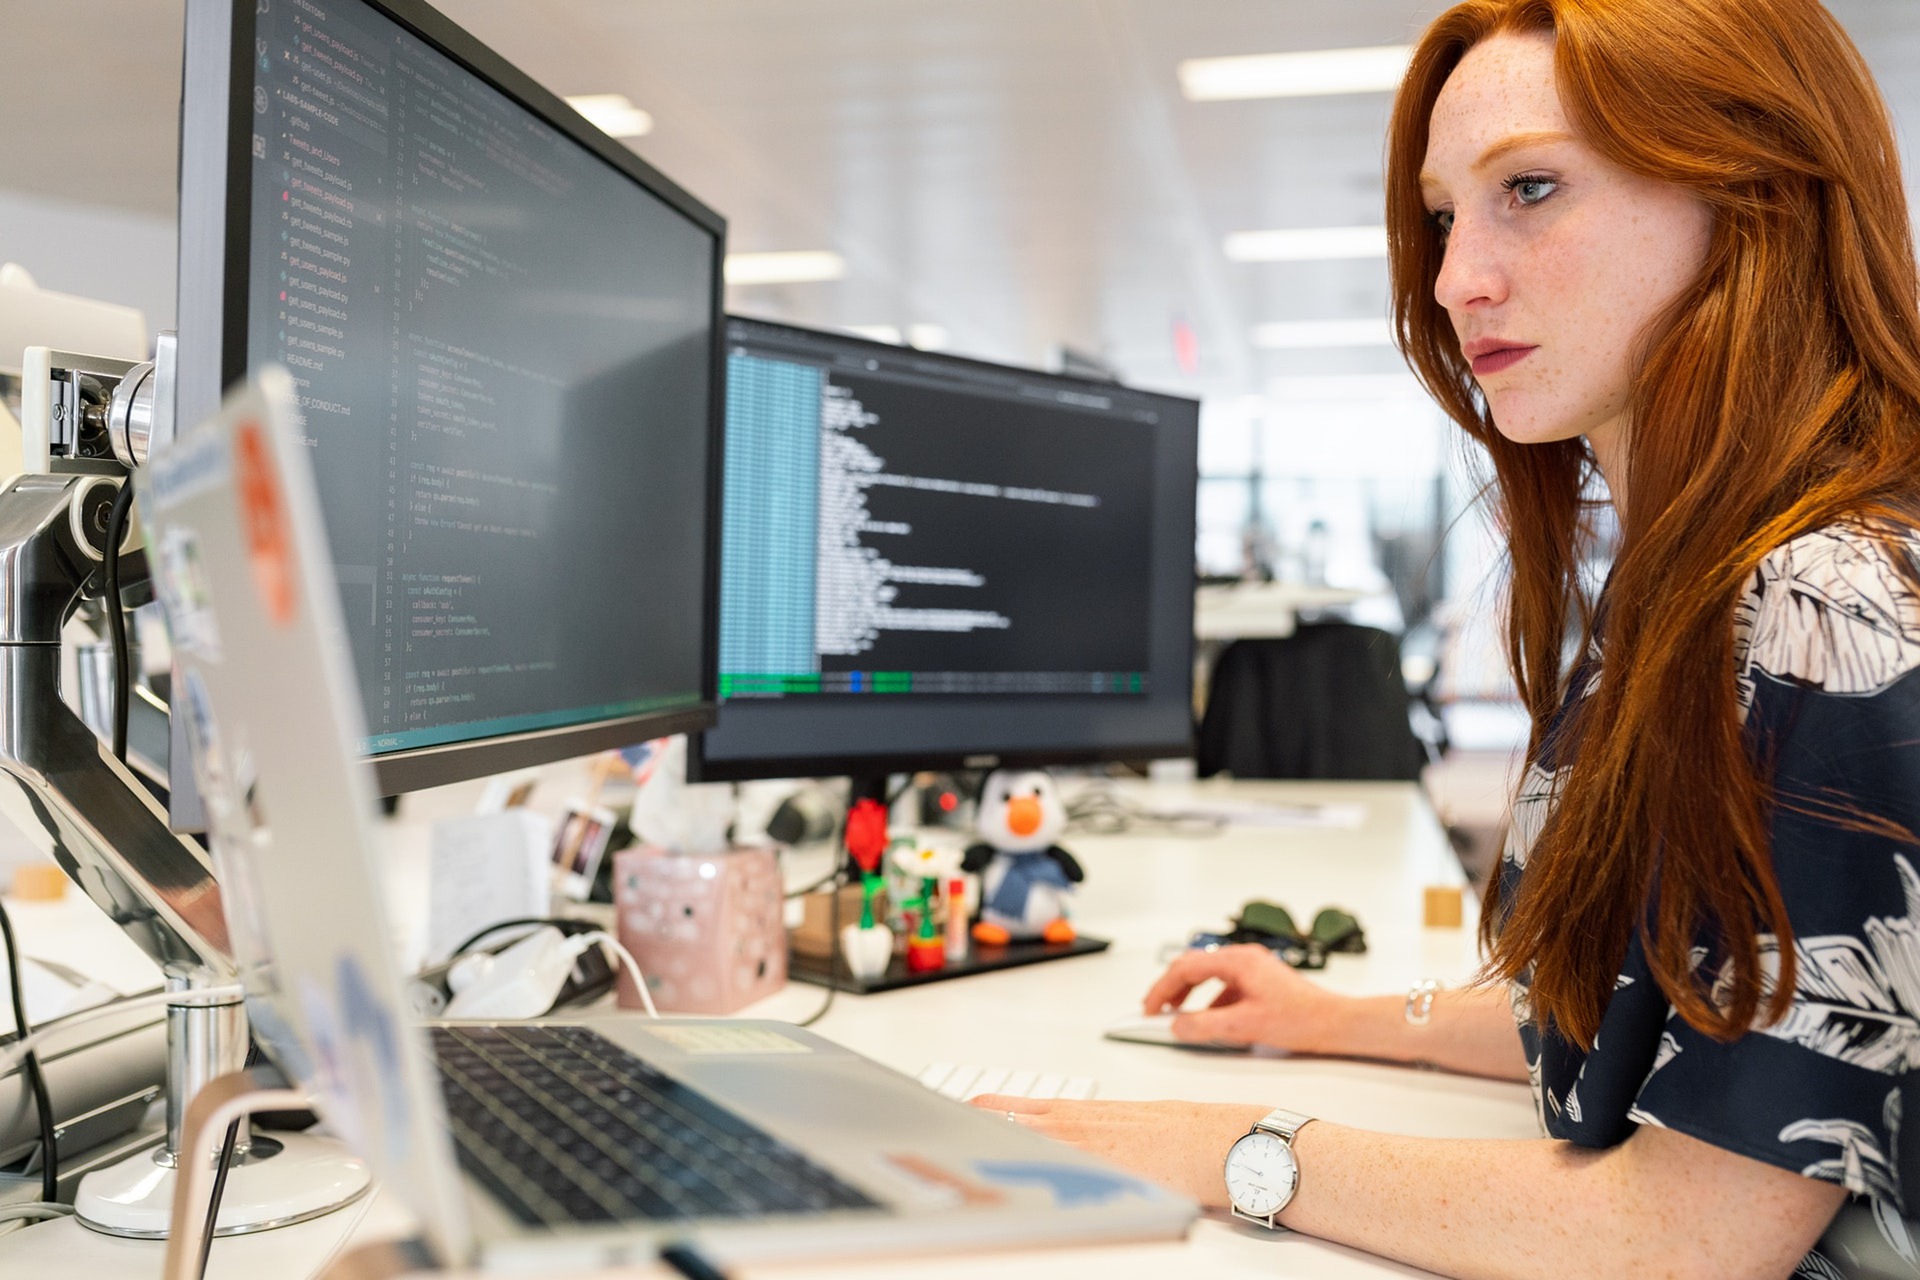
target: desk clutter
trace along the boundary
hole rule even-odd
[[[835,882],[806,898],[792,944],[792,974],[807,981],[862,994],[1105,950],[1106,940],[1081,936],[1067,915],[1073,891],[1085,875],[1074,856],[1054,843],[1068,824],[1068,810],[1051,775],[1039,770],[996,770],[983,780],[974,825],[980,840],[961,850],[940,838],[890,832],[887,806],[869,797],[853,802],[846,821],[847,883]]]
[[[861,994],[1098,952],[1109,942],[1080,934],[1070,919],[1071,901],[1084,872],[1073,855],[1057,843],[1070,817],[1055,780],[1042,770],[1003,770],[986,775],[968,803],[974,841],[954,827],[921,828],[916,805],[899,806],[910,822],[895,826],[889,807],[870,797],[853,801],[843,822],[813,822],[802,830],[840,829],[846,857],[832,883],[800,895],[789,920],[779,853],[775,846],[734,847],[728,843],[738,823],[729,786],[686,783],[684,743],[661,741],[595,758],[585,792],[569,796],[556,817],[533,808],[538,775],[504,778],[483,792],[477,813],[436,822],[432,835],[428,956],[440,964],[421,976],[430,1014],[445,1006],[448,960],[481,931],[504,922],[585,917],[614,934],[636,961],[657,1007],[669,1013],[728,1014],[776,992],[790,978]],[[633,973],[619,970],[615,987],[621,1007],[642,1007]],[[611,980],[616,971],[604,965],[592,976]]]
[[[1368,950],[1364,931],[1355,916],[1339,907],[1326,907],[1317,912],[1308,928],[1302,931],[1286,907],[1260,899],[1246,902],[1230,929],[1223,932],[1203,931],[1195,933],[1188,944],[1193,947],[1212,947],[1250,943],[1266,946],[1292,967],[1307,970],[1323,969],[1331,953],[1363,954]]]
[[[766,848],[730,849],[715,854],[684,855],[656,847],[633,847],[614,855],[613,887],[618,936],[647,976],[655,1002],[664,1011],[710,1014],[729,1014],[782,988],[788,976],[783,883],[774,851]],[[622,972],[617,990],[623,1008],[642,1007],[632,974]]]

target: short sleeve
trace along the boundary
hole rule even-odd
[[[1715,1042],[1665,1008],[1644,1077],[1626,1111],[1628,1121],[1678,1130],[1714,1145],[1911,1210],[1920,1191],[1920,1142],[1905,1135],[1903,1121],[1920,1102],[1920,848],[1913,833],[1920,832],[1920,606],[1886,546],[1857,533],[1824,531],[1784,545],[1764,562],[1742,613],[1737,651],[1748,738],[1774,786],[1773,863],[1794,932],[1795,992],[1786,1017],[1728,1043]],[[1765,964],[1779,975],[1778,939],[1762,934]],[[1646,971],[1636,947],[1621,981]],[[1652,1007],[1632,1000],[1647,1031]]]

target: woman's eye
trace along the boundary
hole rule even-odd
[[[1557,182],[1551,179],[1533,176],[1518,175],[1502,183],[1505,190],[1512,193],[1523,206],[1536,204],[1548,197],[1557,187]]]
[[[1438,210],[1428,215],[1436,228],[1443,237],[1450,233],[1454,222],[1454,213],[1450,210]]]

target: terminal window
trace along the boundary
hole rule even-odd
[[[361,7],[287,0],[261,7],[254,78],[248,363],[282,362],[294,374],[361,687],[372,754],[691,705],[699,701],[715,239],[606,162],[398,25]]]
[[[1104,694],[1135,697],[1147,693],[1150,637],[1150,531],[1156,414],[1136,397],[1038,375],[861,346],[735,320],[730,330],[722,552],[720,691],[723,699],[827,695]]]

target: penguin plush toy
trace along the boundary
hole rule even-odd
[[[1052,943],[1072,942],[1076,932],[1066,917],[1066,902],[1085,873],[1071,854],[1053,843],[1067,825],[1065,806],[1050,775],[1038,770],[1001,770],[991,773],[983,784],[976,827],[983,840],[966,850],[962,869],[982,875],[980,909],[971,934],[978,944],[997,946],[1016,940],[1042,939]]]

